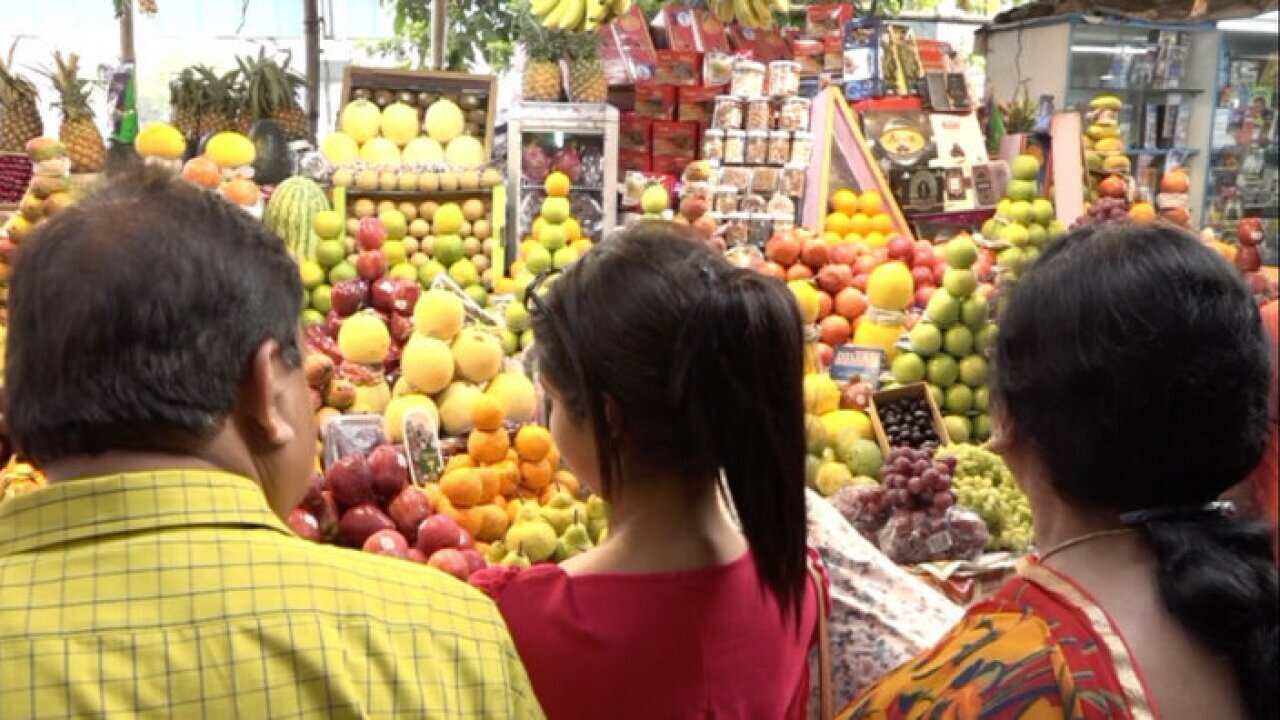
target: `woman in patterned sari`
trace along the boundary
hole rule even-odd
[[[996,426],[992,447],[1002,454],[1027,492],[1035,517],[1038,556],[1030,557],[994,596],[970,609],[963,620],[932,649],[897,669],[845,708],[843,718],[1087,718],[1274,718],[1277,713],[1277,578],[1266,527],[1240,521],[1217,497],[1257,463],[1267,432],[1269,352],[1256,307],[1236,272],[1190,236],[1166,227],[1125,226],[1077,231],[1049,248],[1014,289],[1002,318],[992,371]]]

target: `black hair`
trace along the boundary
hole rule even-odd
[[[792,294],[781,282],[732,266],[678,224],[646,220],[594,247],[558,279],[533,317],[538,365],[575,418],[588,420],[595,431],[604,496],[611,497],[620,479],[623,449],[606,419],[605,397],[620,405],[626,446],[644,449],[645,462],[692,477],[716,477],[721,470],[762,580],[787,613],[801,605],[806,584],[804,471],[803,348],[802,319]]]
[[[1063,495],[1100,512],[1122,513],[1152,507],[1203,506],[1240,481],[1257,464],[1266,440],[1271,356],[1256,304],[1236,270],[1186,232],[1166,225],[1079,229],[1050,246],[1015,286],[1001,319],[993,366],[993,394],[1012,421],[1014,431],[1032,444],[1048,468],[1052,483]],[[1277,708],[1273,682],[1280,667],[1276,572],[1267,527],[1209,513],[1175,513],[1139,524],[1156,557],[1158,587],[1165,606],[1194,637],[1230,662],[1251,717],[1276,717]]]
[[[208,437],[234,405],[241,382],[256,349],[268,338],[278,342],[291,368],[301,362],[297,336],[302,290],[299,274],[281,239],[242,210],[168,172],[151,168],[121,175],[41,225],[21,246],[10,283],[6,378],[9,424],[17,449],[38,463],[115,449],[176,451]]]

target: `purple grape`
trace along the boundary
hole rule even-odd
[[[954,498],[952,494],[948,492],[941,492],[934,495],[932,499],[932,503],[934,507],[940,510],[944,510],[950,507],[954,504]]]
[[[925,487],[924,479],[920,477],[911,477],[907,482],[907,488],[910,493],[918,495],[924,491]]]
[[[942,478],[942,473],[938,471],[936,467],[924,471],[920,477],[923,481],[931,485],[936,483],[941,476]]]

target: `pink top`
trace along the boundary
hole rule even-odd
[[[775,598],[761,584],[750,551],[728,565],[677,572],[569,576],[556,565],[541,565],[516,573],[513,568],[490,568],[473,575],[473,582],[494,597],[507,622],[539,700],[549,718],[805,718],[809,682],[807,656],[815,636],[817,604],[812,581],[808,584],[799,624],[783,617]]]

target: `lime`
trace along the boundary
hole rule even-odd
[[[332,307],[331,298],[331,286],[325,284],[321,284],[312,291],[310,297],[310,306],[321,313],[328,313]]]
[[[321,238],[326,240],[337,239],[344,228],[345,224],[341,215],[337,212],[333,210],[323,210],[316,213],[313,218],[313,231]]]
[[[418,268],[407,262],[402,262],[393,266],[388,272],[388,276],[397,279],[415,282],[419,280],[419,273]]]
[[[336,284],[341,282],[355,279],[358,275],[355,267],[348,262],[344,260],[331,267],[328,277],[330,284]]]
[[[307,327],[325,323],[325,316],[316,309],[308,308],[302,311],[301,318],[302,326]]]
[[[440,274],[445,272],[445,268],[436,260],[431,260],[418,267],[418,281],[424,287],[429,287],[436,277]]]
[[[408,256],[403,242],[397,240],[393,241],[388,240],[382,247],[382,251],[388,266],[392,267],[396,265],[407,261]]]
[[[345,258],[347,253],[345,243],[340,240],[334,239],[328,239],[320,242],[316,248],[316,260],[323,268],[331,268],[335,266]]]
[[[318,263],[308,260],[301,263],[299,267],[301,280],[304,287],[309,290],[315,288],[325,281],[325,271]]]

